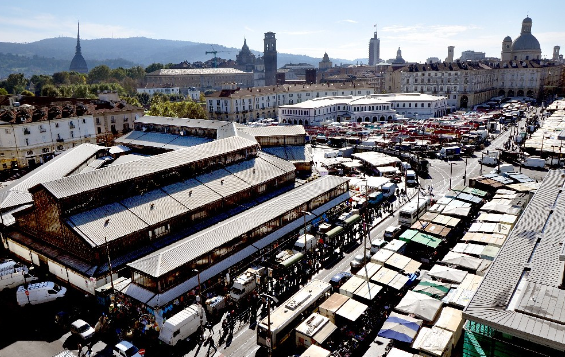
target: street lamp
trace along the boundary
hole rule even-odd
[[[453,165],[456,165],[456,163],[451,162],[450,165],[450,170],[449,187],[450,191],[452,188],[452,181],[453,169]]]
[[[198,288],[198,293],[196,297],[198,304],[199,302],[200,308],[199,314],[200,320],[200,327],[202,335],[204,334],[203,325],[203,316],[204,310],[202,302],[201,289],[200,275],[200,271],[197,269],[193,269],[192,271],[197,274]]]
[[[304,226],[303,230],[304,244],[304,249],[307,250],[308,250],[307,244],[308,244],[307,234],[306,225],[306,216],[309,215],[315,215],[311,212],[304,210],[299,211],[303,214]],[[310,253],[312,261],[313,259],[313,241],[312,244],[311,243],[309,251]],[[312,269],[314,269],[314,266],[312,266]]]
[[[112,294],[114,293],[113,274],[112,269],[111,260],[110,256],[109,247],[106,235],[105,234],[104,238],[106,249],[108,264],[109,271],[110,275],[111,285],[112,290]],[[111,219],[107,218],[104,223],[104,228],[108,226],[110,222],[110,220]]]
[[[267,319],[268,331],[266,339],[266,343],[268,347],[268,353],[271,357],[272,349],[271,326],[270,312],[271,310],[271,299],[273,299],[274,300],[276,304],[278,304],[278,300],[274,297],[270,295],[264,293],[260,295],[267,301]]]

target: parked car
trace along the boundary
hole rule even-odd
[[[86,341],[92,338],[95,332],[94,328],[93,328],[85,321],[81,319],[78,319],[72,323],[70,329],[72,334],[78,336],[83,340]]]
[[[131,343],[127,341],[123,340],[124,341],[121,341],[113,347],[113,356],[118,357],[140,357],[144,355],[144,350],[139,349]]]
[[[330,283],[334,289],[338,289],[340,287],[348,280],[353,276],[350,272],[340,272],[332,277],[330,280]]]
[[[366,263],[370,261],[371,256],[372,256],[370,252],[366,251],[365,255],[361,254],[358,254],[354,256],[353,260],[350,261],[351,270],[354,272],[357,271],[363,267]]]

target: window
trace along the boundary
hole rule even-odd
[[[100,125],[100,118],[97,117],[96,120],[96,124],[99,125]]]
[[[26,154],[29,155],[33,155],[33,151],[30,150],[29,152],[28,150]]]
[[[49,153],[50,149],[49,151],[49,148],[43,148],[42,151],[44,153]]]
[[[74,132],[72,131],[70,131],[70,134],[71,138],[74,138]]]
[[[114,116],[111,116],[111,123],[115,123],[115,119]]]
[[[57,145],[57,150],[62,150],[60,151],[64,150],[64,149],[63,145],[59,145],[58,147]]]
[[[97,133],[100,134],[102,133],[101,127],[97,127]]]
[[[26,146],[29,146],[29,139],[26,138],[25,140],[26,144]]]

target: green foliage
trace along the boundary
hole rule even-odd
[[[136,96],[127,96],[125,97],[121,97],[121,99],[125,101],[127,103],[131,105],[137,106],[139,107],[143,107]]]
[[[150,95],[147,93],[138,93],[137,92],[136,97],[140,103],[144,106],[148,105],[150,101]]]
[[[98,83],[103,82],[109,79],[111,74],[111,70],[108,66],[104,65],[100,65],[100,66],[95,67],[89,71],[88,76],[88,82],[91,83]]]
[[[127,77],[128,77],[135,80],[141,80],[145,78],[145,73],[146,73],[144,68],[140,66],[136,66],[128,69],[126,69],[126,73]]]
[[[8,95],[8,91],[4,88],[0,88],[0,95]]]
[[[47,85],[44,85],[41,91],[41,96],[54,97],[60,97],[61,95],[60,91],[54,85],[50,84],[45,84]]]
[[[49,84],[53,84],[53,80],[51,76],[45,75],[33,75],[30,80],[30,82],[34,84],[36,93],[41,93],[43,86]]]
[[[21,93],[26,87],[29,81],[25,78],[23,73],[13,73],[8,76],[3,86],[9,92],[13,94]]]
[[[159,63],[152,63],[152,64],[147,67],[146,67],[145,71],[146,73],[150,73],[160,69],[162,69],[164,68],[163,64]]]
[[[206,101],[206,97],[204,93],[202,92],[200,92],[200,96],[199,100],[202,104],[203,103]]]
[[[126,78],[127,74],[126,70],[124,68],[120,67],[117,68],[110,71],[110,77],[115,79],[119,81],[121,81]]]
[[[21,92],[21,95],[26,96],[35,96],[35,94],[28,90],[25,90]]]
[[[5,78],[12,73],[24,73],[26,77],[30,77],[34,75],[49,75],[58,72],[68,71],[72,56],[67,59],[56,59],[51,56],[43,57],[38,56],[28,57],[21,55],[15,55],[7,52],[0,53],[0,78]],[[86,58],[89,68],[93,68],[99,65],[106,65],[112,68],[122,67],[127,68],[135,66],[135,63],[122,59],[95,60]]]
[[[181,118],[206,119],[207,115],[204,109],[198,104],[192,101],[174,102],[165,101],[159,102],[152,103],[151,107],[148,114],[156,116],[175,117]]]

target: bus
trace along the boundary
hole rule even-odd
[[[283,344],[291,335],[296,327],[301,323],[303,318],[308,317],[311,313],[315,312],[320,304],[330,295],[331,289],[330,283],[317,280],[312,280],[299,291],[273,311],[258,324],[257,331],[257,345],[275,350]],[[268,323],[270,318],[270,330]]]
[[[430,197],[423,197],[418,200],[412,201],[407,204],[399,210],[399,224],[406,227],[411,227],[427,210],[430,204]]]

